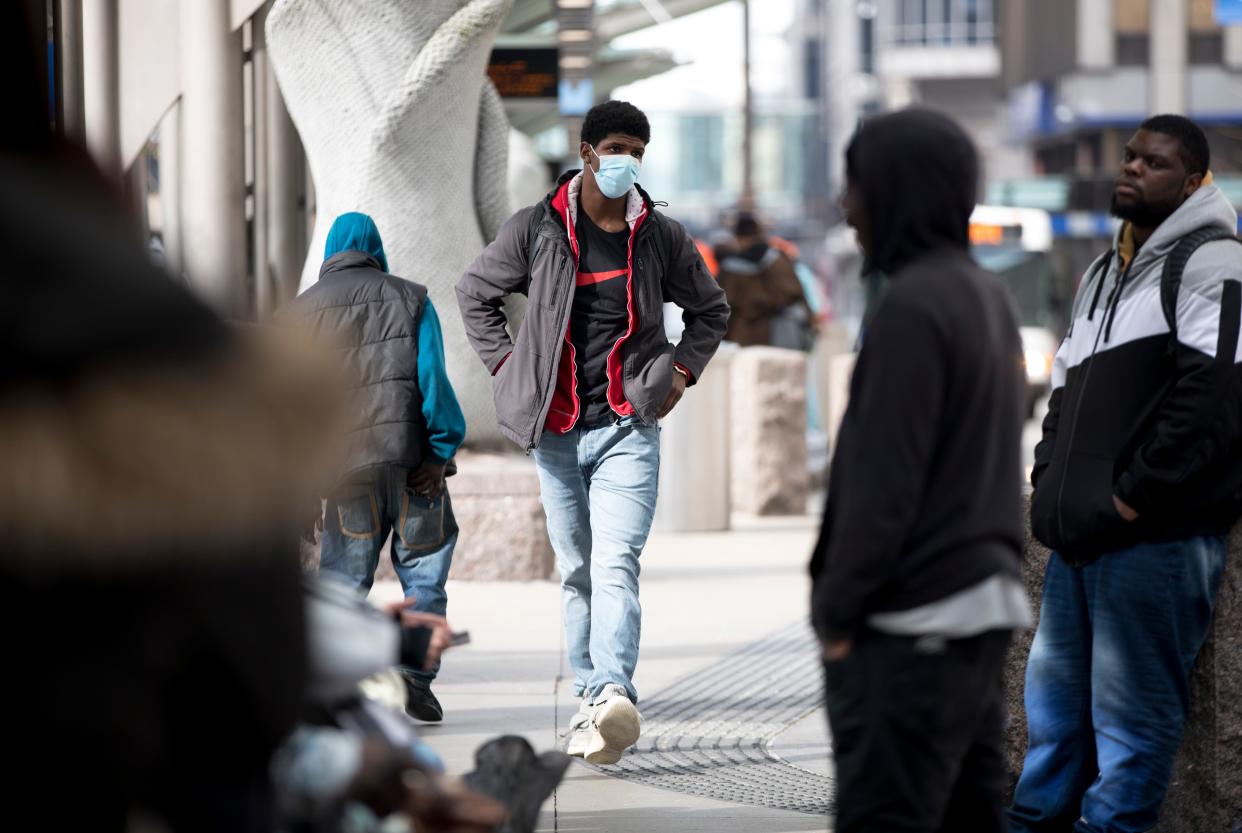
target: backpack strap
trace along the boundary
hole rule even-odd
[[[1223,229],[1212,227],[1205,227],[1190,233],[1182,238],[1166,258],[1162,272],[1160,289],[1163,314],[1175,341],[1177,334],[1176,312],[1178,295],[1184,270],[1190,258],[1196,250],[1206,243],[1227,239],[1242,242],[1237,236]]]

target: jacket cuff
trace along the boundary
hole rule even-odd
[[[858,623],[833,614],[837,612],[829,602],[831,595],[829,591],[820,589],[823,585],[817,585],[812,594],[812,625],[815,632],[821,640],[834,641],[854,638],[858,628]]]
[[[1151,507],[1145,498],[1139,485],[1137,476],[1130,471],[1125,471],[1118,479],[1113,487],[1114,495],[1140,515],[1146,515]]]
[[[854,627],[843,628],[830,625],[817,632],[821,640],[826,641],[833,641],[854,640],[858,629]]]
[[[513,351],[511,350],[505,354],[490,371],[490,373],[493,377],[497,374],[503,365],[511,356]]]
[[[673,364],[683,370],[688,374],[687,383],[688,387],[694,385],[697,381],[702,372],[703,367],[694,362],[690,361],[685,355],[678,355],[675,349],[673,361]]]
[[[816,623],[816,631],[821,639],[834,641],[854,638],[859,628],[860,623],[849,619],[844,619],[838,616],[834,616],[832,610],[826,610]]]

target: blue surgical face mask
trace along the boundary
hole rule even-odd
[[[636,184],[641,164],[636,158],[628,154],[608,155],[600,155],[591,148],[599,161],[599,169],[594,175],[601,192],[606,198],[615,199],[623,196]]]

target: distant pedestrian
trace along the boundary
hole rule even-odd
[[[969,254],[968,223],[975,201],[978,172],[975,148],[962,129],[941,114],[912,108],[865,122],[847,148],[844,208],[864,252],[867,281],[882,273],[890,279],[863,338],[832,468],[827,506],[812,562],[814,627],[822,643],[833,750],[838,781],[836,833],[895,831],[997,833],[1004,830],[1003,659],[1014,629],[1030,623],[1020,573],[1022,537],[1020,451],[1025,383],[1019,332],[1009,295],[996,277],[978,267]]]
[[[1168,786],[1189,707],[1188,674],[1208,632],[1226,556],[1226,535],[1242,510],[1242,372],[1239,363],[1239,323],[1242,318],[1242,248],[1233,240],[1238,216],[1225,195],[1211,182],[1209,148],[1203,132],[1184,116],[1166,115],[1149,118],[1127,143],[1112,198],[1112,213],[1124,221],[1111,248],[1087,269],[1075,301],[1071,327],[1054,360],[1052,393],[1034,466],[1031,520],[1034,536],[1055,551],[1048,564],[1039,625],[1029,657],[1025,693],[1029,746],[1010,817],[1015,831],[1126,833],[1153,829]]]
[[[446,371],[440,321],[425,287],[390,274],[379,230],[369,215],[353,212],[339,216],[330,230],[318,282],[292,302],[283,314],[300,321],[317,337],[342,350],[356,395],[356,421],[348,435],[347,459],[339,485],[326,502],[320,569],[343,577],[357,589],[370,590],[384,544],[391,532],[391,557],[406,596],[415,598],[415,610],[444,616],[447,604],[445,586],[458,531],[444,477],[456,468],[453,459],[465,436],[465,422]],[[444,712],[430,687],[437,671],[403,666],[409,715],[425,721],[441,721]]]
[[[701,375],[723,336],[729,311],[723,295],[683,226],[662,214],[636,181],[651,132],[646,116],[630,103],[611,101],[591,109],[583,124],[579,152],[584,168],[564,175],[545,201],[517,212],[456,285],[466,333],[493,377],[499,430],[535,457],[550,536],[560,570],[569,660],[581,706],[571,721],[567,751],[598,764],[613,764],[639,737],[638,695],[632,680],[638,660],[640,631],[639,562],[655,514],[660,456],[659,424]],[[512,340],[501,302],[513,292],[529,296],[524,321]],[[677,346],[667,342],[662,303],[668,299],[682,308],[685,330]]]
[[[781,249],[770,244],[759,223],[752,214],[742,213],[737,219],[735,227],[736,250],[720,260],[719,282],[726,295],[731,311],[726,340],[745,346],[778,346],[796,349],[809,349],[809,345],[774,339],[777,322],[783,318],[801,322],[808,331],[813,327],[813,317],[792,261]]]

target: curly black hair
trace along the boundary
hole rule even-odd
[[[1180,146],[1179,153],[1188,174],[1206,174],[1210,164],[1210,153],[1208,141],[1202,129],[1190,119],[1180,115],[1165,114],[1150,117],[1140,125],[1140,129],[1161,133],[1177,140]]]
[[[640,139],[645,145],[650,139],[650,127],[646,114],[627,101],[611,100],[595,106],[587,113],[581,129],[581,139],[593,147],[610,134],[623,134]]]

